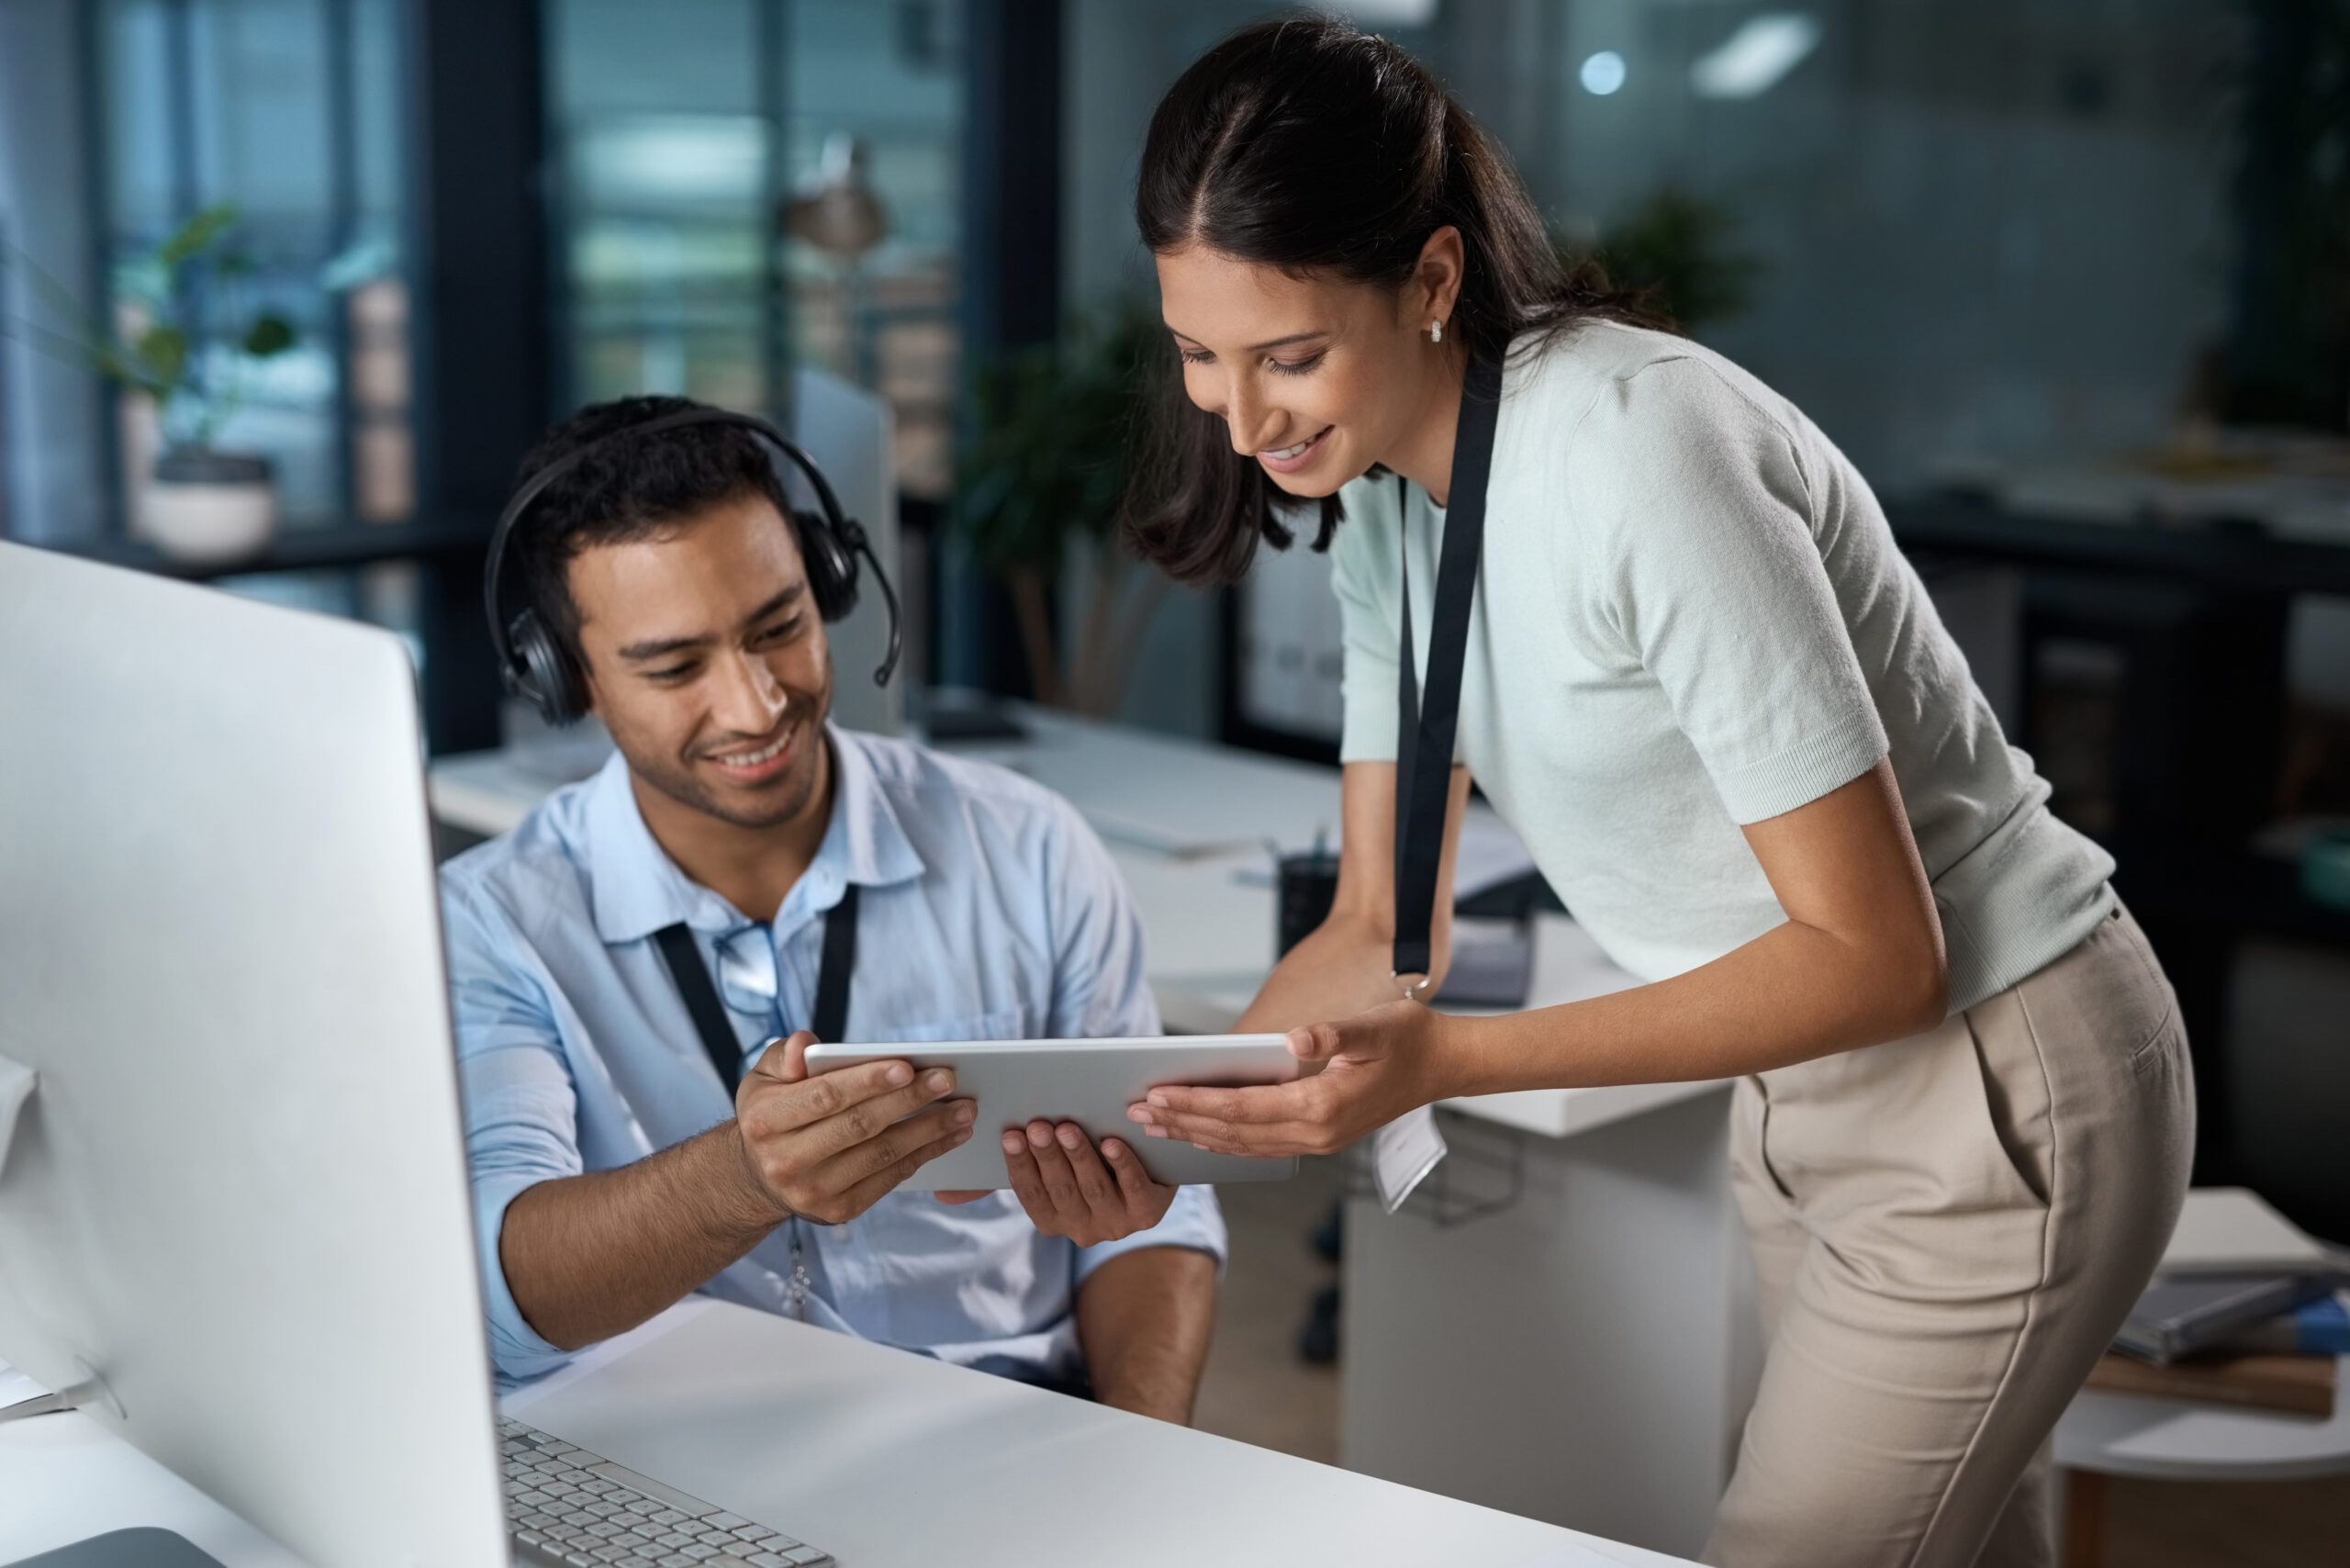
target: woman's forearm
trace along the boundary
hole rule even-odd
[[[1442,1024],[1445,1093],[1473,1094],[1527,1089],[1691,1081],[1744,1075],[1908,1036],[1941,1023],[1947,1006],[1946,973],[1940,946],[1890,954],[1878,945],[1853,942],[1791,920],[1716,960],[1673,979],[1578,1002],[1504,1016],[1447,1018]]]
[[[1332,1018],[1347,1017],[1399,995],[1391,973],[1391,939],[1372,919],[1338,911],[1284,956],[1234,1029],[1237,1033],[1276,1033]]]

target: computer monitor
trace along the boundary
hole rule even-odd
[[[508,1561],[481,1297],[473,1242],[412,668],[401,642],[383,632],[0,543],[0,1079],[33,1084],[11,1117],[0,1091],[0,1356],[53,1389],[74,1388],[90,1416],[321,1568],[501,1568]]]

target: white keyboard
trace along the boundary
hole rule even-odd
[[[818,1568],[836,1562],[831,1554],[776,1530],[724,1510],[511,1418],[500,1417],[498,1425],[509,1533],[518,1562],[576,1568]]]

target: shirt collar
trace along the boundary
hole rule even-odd
[[[660,846],[641,816],[625,759],[616,752],[591,781],[586,819],[588,860],[591,868],[593,913],[599,936],[608,944],[630,943],[679,922],[704,932],[730,933],[753,921],[718,894],[692,880]],[[874,767],[864,738],[827,723],[825,732],[834,761],[834,799],[826,833],[807,872],[795,884],[775,920],[780,933],[834,907],[849,882],[873,887],[910,880],[925,868]]]

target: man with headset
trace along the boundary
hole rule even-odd
[[[1066,801],[1008,772],[827,724],[834,677],[823,624],[854,606],[863,535],[803,455],[764,423],[677,398],[632,398],[586,409],[543,439],[493,541],[485,598],[508,679],[555,722],[596,712],[618,750],[598,776],[554,794],[513,832],[450,861],[442,888],[468,1146],[494,1359],[502,1378],[532,1376],[698,1291],[1180,1422],[1187,1420],[1209,1335],[1225,1232],[1211,1191],[1153,1184],[1125,1146],[1039,1121],[1003,1134],[1013,1193],[893,1193],[923,1162],[971,1137],[972,1103],[954,1098],[951,1074],[882,1062],[809,1079],[801,1056],[813,1037],[874,1042],[1156,1034],[1136,917],[1103,849]],[[781,481],[786,463],[807,474],[821,511],[794,512]]]

